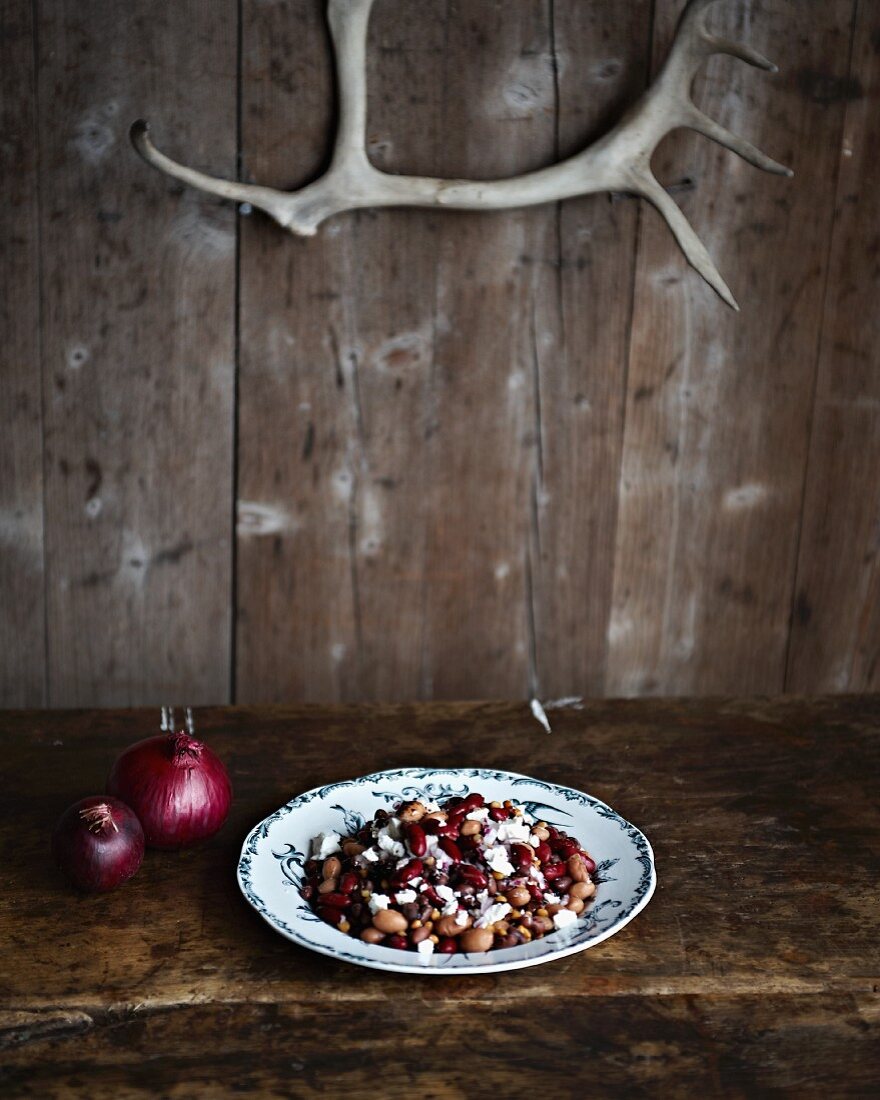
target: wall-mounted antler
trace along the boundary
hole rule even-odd
[[[585,150],[553,166],[507,179],[479,181],[391,175],[372,166],[366,153],[366,47],[368,20],[374,0],[328,0],[328,18],[337,61],[340,120],[330,169],[316,181],[296,192],[284,192],[261,186],[218,179],[179,164],[157,150],[149,138],[145,121],[135,122],[130,130],[133,144],[143,158],[158,169],[204,191],[255,206],[272,216],[279,224],[302,236],[313,235],[320,223],[334,214],[357,208],[391,206],[425,206],[464,210],[514,208],[604,191],[629,192],[649,199],[663,216],[689,262],[732,308],[739,307],[690,224],[651,172],[650,160],[661,139],[676,128],[690,128],[725,146],[760,169],[789,176],[793,173],[701,112],[690,98],[690,88],[700,65],[714,53],[729,54],[765,70],[776,71],[776,67],[751,47],[711,35],[705,27],[706,9],[717,0],[691,0],[682,15],[670,53],[657,79],[613,129]]]

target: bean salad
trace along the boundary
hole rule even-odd
[[[481,952],[523,944],[574,924],[595,896],[597,888],[591,877],[597,865],[579,840],[541,821],[531,821],[523,809],[509,800],[488,802],[478,792],[440,802],[402,801],[389,812],[382,809],[352,837],[327,832],[314,838],[301,893],[325,923],[366,942],[427,955],[434,953]]]

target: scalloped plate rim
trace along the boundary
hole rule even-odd
[[[656,890],[657,878],[653,849],[645,834],[602,800],[576,788],[504,769],[418,766],[387,769],[314,787],[295,796],[256,824],[247,834],[243,843],[236,871],[238,885],[247,902],[275,931],[299,946],[342,962],[388,972],[423,975],[485,974],[525,968],[564,958],[596,946],[624,928],[646,907]],[[626,912],[593,936],[573,942],[558,938],[569,931],[552,933],[540,940],[513,948],[493,951],[496,961],[444,966],[444,960],[481,959],[486,955],[459,953],[449,956],[432,955],[433,965],[426,965],[415,952],[403,952],[368,944],[333,929],[318,918],[303,900],[296,907],[305,911],[330,934],[341,937],[340,947],[312,941],[290,926],[255,893],[250,881],[251,864],[259,854],[256,847],[260,839],[267,839],[272,825],[290,813],[303,808],[327,793],[344,787],[385,781],[392,782],[408,778],[423,781],[430,775],[476,779],[488,776],[494,782],[529,783],[561,794],[569,801],[584,800],[581,804],[618,823],[642,849],[636,860],[648,859],[643,874],[644,887]],[[515,953],[518,957],[498,959]],[[559,945],[550,944],[551,935]],[[397,961],[402,955],[407,961]]]

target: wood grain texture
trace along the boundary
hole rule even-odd
[[[0,330],[4,334],[0,347],[0,643],[0,698],[6,706],[36,706],[45,702],[45,636],[43,546],[43,464],[40,339],[38,150],[36,136],[36,110],[33,26],[33,6],[30,0],[11,0],[0,5],[0,173],[4,182],[0,218]]]
[[[229,765],[236,796],[229,823],[207,846],[179,853],[150,852],[138,876],[114,894],[87,897],[71,894],[48,864],[46,823],[86,790],[99,788],[117,750],[154,729],[155,711],[18,712],[0,715],[6,840],[0,935],[17,962],[0,977],[0,1081],[5,1095],[75,1095],[88,1086],[130,1095],[228,1095],[246,1089],[270,1095],[351,1095],[381,1073],[390,1086],[433,1087],[435,1096],[469,1096],[468,1082],[479,1078],[502,1087],[515,1071],[519,1089],[543,1089],[548,1066],[568,1066],[558,1083],[563,1096],[582,1095],[585,1087],[626,1095],[867,1095],[880,1069],[876,884],[880,863],[880,697],[771,700],[617,701],[552,708],[553,737],[548,737],[523,704],[442,704],[349,708],[238,708],[197,712],[197,728]],[[239,896],[232,872],[242,838],[254,823],[295,793],[321,783],[403,763],[512,768],[591,791],[643,828],[655,848],[660,885],[648,908],[626,930],[590,951],[554,963],[508,974],[419,981],[342,965],[289,944],[270,930]]]
[[[38,5],[42,227],[49,697],[52,703],[215,700],[228,698],[235,237],[233,210],[152,174],[133,154],[127,140],[128,125],[140,114],[148,115],[170,151],[216,171],[235,171],[236,4],[230,0],[157,6],[145,1],[125,4],[63,2]]]
[[[792,690],[875,690],[880,688],[880,389],[880,145],[880,10],[875,4],[859,4],[849,81],[836,92],[846,100],[846,117],[841,145],[832,253],[825,304],[812,436],[802,520],[802,532],[786,686]]]
[[[555,233],[547,239],[548,252],[533,259],[539,273],[531,309],[534,328],[534,368],[540,455],[535,473],[532,507],[532,567],[537,673],[535,689],[550,696],[604,691],[607,642],[614,564],[614,544],[639,204],[629,199],[597,195],[557,204]],[[651,4],[639,2],[625,5],[560,3],[553,4],[554,62],[558,86],[556,158],[570,156],[607,129],[642,92],[650,65]]]
[[[733,680],[745,692],[782,690],[813,385],[844,103],[836,90],[847,86],[853,4],[840,0],[811,9],[809,35],[794,32],[792,6],[779,0],[756,0],[715,10],[710,24],[778,59],[782,74],[771,78],[727,57],[712,60],[697,85],[697,101],[709,114],[795,168],[795,182],[766,176],[695,135],[665,142],[654,161],[664,183],[689,178],[694,188],[681,194],[681,204],[745,308],[739,316],[725,309],[685,267],[664,225],[649,211],[643,216],[628,383],[607,691],[628,694],[726,691]],[[657,5],[655,49],[668,42],[680,2]]]

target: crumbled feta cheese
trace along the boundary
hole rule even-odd
[[[530,826],[526,824],[523,820],[515,818],[499,823],[497,834],[497,840],[500,842],[506,841],[511,842],[528,842],[531,833]]]
[[[417,897],[416,891],[411,889],[407,889],[396,892],[395,896],[396,904],[406,904],[416,901]]]
[[[419,942],[417,949],[422,961],[426,961],[430,958],[434,951],[434,943],[428,938]]]
[[[341,841],[340,833],[332,832],[318,834],[312,841],[312,857],[321,860],[325,859],[341,850],[340,840]]]
[[[558,895],[554,893],[550,892],[544,892],[543,897],[544,901],[549,904],[557,904],[560,900]]]
[[[507,903],[494,903],[475,921],[476,927],[483,928],[503,919],[511,910],[511,906]]]
[[[387,852],[398,860],[405,855],[405,850],[403,844],[394,839],[385,832],[380,830],[377,840],[378,847],[382,850]]]
[[[561,909],[553,916],[553,921],[555,929],[560,930],[577,922],[577,916],[573,911],[566,909]]]
[[[440,810],[439,804],[433,801],[425,801],[423,800],[422,804],[424,805],[426,812],[431,813],[436,812]]]
[[[543,889],[546,884],[546,880],[544,874],[539,868],[533,865],[529,870],[529,877],[539,885]]]
[[[466,926],[468,919],[468,913],[464,910],[459,910],[455,915],[455,924],[461,927]]]
[[[542,842],[541,838],[535,833],[531,833],[528,843],[534,848],[537,848]]]
[[[423,882],[419,887],[420,892],[425,892],[430,888],[430,884]]]
[[[509,859],[507,851],[505,848],[499,845],[486,851],[484,855],[491,870],[506,876],[514,874],[514,868]]]
[[[410,880],[410,885],[413,887],[419,887],[422,882],[422,877],[415,877]]]
[[[447,885],[438,885],[434,888],[440,898],[447,902],[454,900],[455,894],[453,888]]]
[[[368,863],[374,863],[380,861],[380,853],[376,851],[375,847],[367,848],[356,858]]]
[[[426,846],[425,857],[436,856],[439,842],[439,837],[430,834],[425,836]]]
[[[368,903],[371,913],[375,914],[377,911],[387,909],[390,903],[390,898],[386,895],[375,893],[368,899]]]
[[[489,816],[489,810],[485,807],[480,807],[466,814],[466,820],[471,820],[481,822],[485,822]]]

